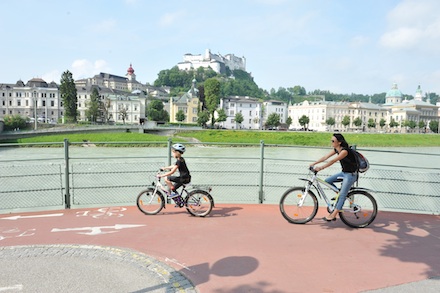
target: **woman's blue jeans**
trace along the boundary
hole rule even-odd
[[[358,173],[352,173],[340,172],[338,173],[333,175],[325,179],[326,182],[336,187],[334,183],[337,179],[342,177],[343,179],[339,194],[339,196],[336,205],[336,209],[341,210],[342,208],[348,193],[351,187],[356,181],[358,177]]]

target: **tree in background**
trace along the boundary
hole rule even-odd
[[[128,113],[126,108],[124,106],[119,112],[119,116],[120,114],[122,121],[123,119],[123,124],[125,124],[125,121],[128,116]]]
[[[400,124],[397,122],[392,118],[391,119],[389,125],[390,128],[393,128],[398,126]]]
[[[286,120],[287,128],[289,128],[292,123],[293,122],[291,117],[289,115],[288,118]]]
[[[99,109],[102,116],[101,118],[104,123],[108,123],[111,117],[110,110],[111,106],[111,102],[110,99],[107,98],[109,97],[105,97],[103,101],[99,104]]]
[[[90,102],[87,103],[86,117],[87,117],[88,121],[95,122],[96,122],[97,118],[100,117],[100,105],[98,88],[94,87],[90,96]]]
[[[216,122],[220,123],[223,122],[227,120],[227,116],[225,110],[223,109],[218,109],[217,112],[218,116],[216,120]]]
[[[209,121],[210,115],[207,111],[208,110],[202,110],[204,111],[199,111],[198,114],[197,124],[203,127],[206,127],[206,123]]]
[[[426,132],[426,122],[421,120],[421,122],[420,120],[418,124],[419,130],[420,133],[420,130],[423,130],[423,132]]]
[[[379,123],[379,124],[381,128],[382,130],[383,128],[386,124],[386,120],[383,118],[382,117]]]
[[[376,123],[373,118],[370,118],[368,121],[368,127],[370,128],[374,128],[376,127]]]
[[[329,117],[325,122],[326,124],[327,125],[333,128],[336,122],[334,118],[333,117]]]
[[[360,127],[362,124],[362,119],[360,117],[356,117],[358,118],[355,118],[353,122],[356,127]]]
[[[236,123],[238,123],[241,129],[241,123],[243,122],[244,118],[242,114],[243,113],[236,113],[234,118]]]
[[[305,115],[301,116],[298,120],[299,124],[306,130],[308,129],[308,125],[310,121],[309,117]]]
[[[342,122],[341,122],[344,127],[347,128],[350,123],[350,117],[348,116],[344,116]]]
[[[175,119],[179,122],[181,122],[185,120],[186,118],[185,114],[183,110],[178,110],[178,111],[175,116]]]
[[[280,124],[280,119],[281,119],[279,114],[275,113],[270,113],[268,117],[265,124],[266,128],[274,127],[278,127]]]
[[[205,102],[207,110],[210,115],[211,119],[211,126],[214,126],[215,121],[215,117],[214,114],[220,102],[220,83],[218,79],[214,78],[211,78],[206,80],[204,86]]]
[[[73,123],[77,123],[77,92],[72,74],[69,70],[63,72],[61,79],[60,86],[60,92],[61,98],[63,102],[64,110],[65,121]]]
[[[26,126],[26,120],[20,115],[7,115],[3,117],[4,121],[4,129],[7,130],[17,130],[24,129]]]
[[[432,132],[437,133],[438,133],[439,126],[439,122],[436,120],[431,120],[429,123],[429,127]]]
[[[411,129],[412,132],[413,130],[417,125],[417,123],[415,121],[411,120],[406,120],[403,122],[403,126],[408,128]]]
[[[151,101],[147,110],[147,116],[149,120],[154,121],[169,121],[169,116],[168,112],[164,109],[164,107],[163,103],[159,100],[154,100],[152,101]]]

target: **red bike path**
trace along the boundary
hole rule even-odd
[[[64,244],[97,245],[131,249],[145,254],[170,266],[188,278],[199,292],[260,292],[279,293],[302,292],[362,292],[440,277],[440,216],[390,212],[379,212],[377,218],[369,227],[361,229],[351,229],[340,221],[326,222],[320,219],[327,213],[321,208],[313,222],[302,225],[290,224],[281,215],[277,205],[217,204],[209,216],[202,218],[191,217],[185,210],[169,205],[159,214],[152,216],[143,215],[135,206],[117,207],[103,207],[7,214],[0,214],[0,246],[10,246]]]

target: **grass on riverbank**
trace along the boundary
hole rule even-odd
[[[173,142],[183,142],[186,140],[191,141],[195,139],[201,142],[255,144],[259,144],[262,139],[265,144],[288,145],[315,146],[329,146],[329,144],[332,133],[306,132],[296,132],[286,131],[282,132],[274,131],[255,131],[233,130],[203,130],[201,131],[178,131],[172,138]],[[140,145],[144,146],[154,142],[166,142],[170,137],[160,135],[150,134],[118,132],[111,133],[109,132],[102,133],[88,132],[83,133],[44,135],[39,135],[26,138],[22,138],[9,141],[15,143],[36,143],[63,142],[66,137],[70,142],[79,143],[86,141],[90,141],[91,143],[104,142],[117,142],[119,146],[126,146],[132,144],[133,146]],[[343,133],[348,142],[363,147],[436,147],[440,146],[440,135],[434,134],[385,134],[353,133]]]
[[[119,146],[127,146],[131,144],[134,145],[133,142],[137,142],[137,145],[145,146],[155,142],[162,142],[166,143],[168,141],[168,137],[158,135],[137,133],[115,132],[106,132],[102,133],[88,132],[82,133],[68,133],[64,134],[42,135],[38,135],[30,137],[14,139],[15,140],[9,140],[8,143],[34,143],[38,144],[63,142],[65,138],[68,139],[70,143],[82,143],[86,141],[91,143],[108,142],[117,142]]]
[[[331,138],[333,133],[309,132],[293,132],[287,131],[283,132],[271,131],[257,131],[225,130],[220,131],[212,130],[196,131],[180,132],[176,135],[180,137],[191,137],[203,142],[219,142],[242,143],[259,143],[261,139],[266,144],[298,145],[305,146],[329,146]],[[346,139],[351,145],[355,144],[364,147],[414,147],[418,146],[425,147],[436,147],[440,146],[440,135],[432,134],[398,134],[342,133]]]

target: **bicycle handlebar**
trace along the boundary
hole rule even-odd
[[[309,166],[309,171],[314,172],[312,173],[316,174],[319,172],[315,170],[313,166]]]

